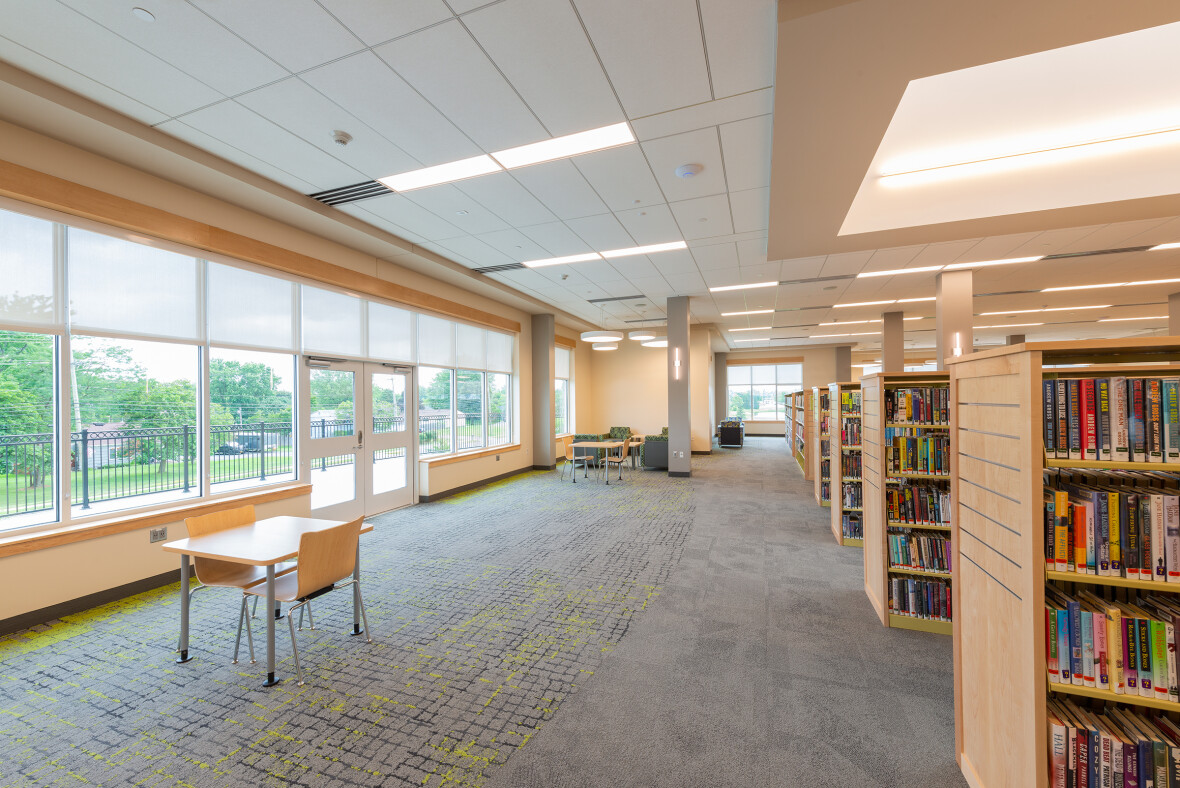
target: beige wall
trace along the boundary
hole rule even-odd
[[[690,418],[691,452],[707,452],[711,450],[713,430],[712,425],[712,405],[711,394],[713,387],[713,377],[711,373],[713,354],[711,347],[711,337],[708,331],[693,327],[690,332]]]
[[[179,567],[179,556],[162,551],[158,545],[149,542],[148,527],[124,533],[7,557],[0,559],[0,620],[23,614],[175,570]],[[259,504],[255,513],[260,517],[284,515],[307,516],[311,498],[304,496]],[[182,520],[167,524],[169,540],[184,538],[187,534]]]
[[[666,369],[667,349],[645,348],[635,341],[623,340],[616,351],[589,351],[593,354],[592,363],[590,417],[585,423],[579,416],[577,427],[579,432],[601,433],[613,426],[628,426],[642,434],[657,434],[668,425],[668,386]],[[578,379],[580,392],[586,390]]]

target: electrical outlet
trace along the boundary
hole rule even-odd
[[[500,455],[496,455],[496,461],[499,462],[501,458]]]
[[[167,526],[159,528],[150,529],[149,534],[149,542],[153,543],[167,540]]]

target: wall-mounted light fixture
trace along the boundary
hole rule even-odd
[[[960,341],[960,335],[957,331],[954,336],[955,340],[953,351],[953,356],[957,357],[962,355],[963,352]]]
[[[674,376],[676,380],[679,380],[679,374],[681,365],[679,349],[678,347],[674,349]]]

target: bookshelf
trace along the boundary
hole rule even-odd
[[[787,437],[790,448],[804,475],[804,480],[811,480],[813,476],[811,465],[808,461],[808,451],[809,445],[807,439],[809,432],[811,392],[804,390],[786,395],[787,431]]]
[[[1046,468],[1058,475],[1063,468],[1082,478],[1117,480],[1126,471],[1114,462],[1045,460],[1042,381],[1050,378],[1151,377],[1180,376],[1180,336],[1068,342],[1036,342],[994,349],[949,359],[952,411],[951,451],[953,528],[952,551],[956,577],[953,584],[956,756],[968,784],[980,788],[1018,785],[1046,788],[1051,784],[1047,704],[1050,698],[1103,700],[1108,709],[1156,708],[1180,713],[1180,703],[1078,686],[1049,683],[1045,601],[1051,589],[1087,590],[1121,600],[1142,587],[1175,600],[1180,585],[1050,571],[1045,565],[1044,496]],[[1151,470],[1177,474],[1180,466],[1150,462]]]
[[[860,384],[853,382],[830,383],[827,389],[830,413],[830,468],[832,476],[831,497],[831,527],[837,543],[843,546],[861,547],[864,539],[852,536],[845,536],[845,517],[863,527],[863,507],[859,505],[862,487],[860,466],[861,456],[860,432],[861,418]]]
[[[945,410],[950,400],[937,399],[949,395],[949,372],[898,372],[867,375],[860,380],[863,406],[862,425],[864,568],[864,588],[882,625],[947,635],[952,633],[952,622],[940,615],[909,613],[909,599],[895,606],[891,601],[902,588],[902,581],[921,580],[911,590],[907,581],[905,591],[938,593],[942,603],[953,579],[954,565],[948,572],[928,571],[891,561],[891,538],[896,550],[901,540],[926,539],[927,543],[950,538],[949,511],[940,518],[938,505],[949,503],[949,464],[946,473],[938,474],[899,471],[890,455],[894,437],[911,436],[925,438],[935,435],[944,442],[950,431],[945,416],[900,415],[885,402],[905,401],[905,392],[920,392],[923,402],[927,396]],[[914,506],[914,517],[909,516],[909,507]]]
[[[812,387],[811,395],[812,429],[810,433],[810,444],[806,453],[813,458],[813,477],[815,484],[815,500],[822,507],[830,507],[831,480],[830,473],[831,455],[829,393],[827,387]]]

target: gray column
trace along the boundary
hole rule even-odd
[[[1169,295],[1168,305],[1169,309],[1168,332],[1168,336],[1180,336],[1180,291]]]
[[[728,407],[728,388],[727,363],[728,353],[714,353],[714,424],[718,424],[726,418]]]
[[[939,370],[945,369],[945,359],[954,356],[956,347],[961,348],[961,354],[973,353],[973,273],[970,269],[939,273],[936,278],[936,363]]]
[[[667,361],[669,438],[668,442],[669,476],[687,477],[691,475],[691,419],[689,371],[690,347],[689,299],[683,295],[667,299],[668,337]]]
[[[849,382],[852,378],[851,356],[852,346],[839,346],[834,348],[835,366],[835,376],[832,382]]]
[[[555,468],[554,448],[555,442],[554,386],[553,381],[554,363],[555,317],[551,314],[533,314],[531,318],[532,366],[532,435],[533,468],[545,470]]]
[[[882,350],[882,372],[904,372],[904,313],[899,311],[883,313]]]
[[[1026,338],[1024,334],[1013,334],[1007,336],[1006,341],[1006,345],[1012,345],[1021,344],[1025,342]]]

